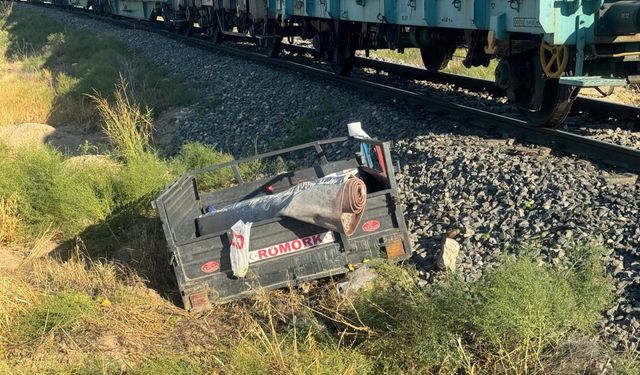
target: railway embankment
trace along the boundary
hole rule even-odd
[[[3,259],[0,274],[0,370],[12,373],[202,374],[207,373],[505,373],[636,373],[640,322],[639,185],[633,174],[533,145],[515,143],[443,113],[367,96],[342,86],[232,57],[196,49],[145,31],[128,29],[47,8],[19,4],[3,9],[0,42],[3,58],[0,73],[5,87],[32,85],[2,99],[14,108],[0,124],[9,138],[28,128],[23,123],[47,123],[37,131],[80,136],[82,147],[63,147],[52,134],[39,138],[52,145],[0,146],[0,217],[0,247]],[[158,221],[148,204],[171,179],[188,169],[313,139],[344,134],[350,120],[362,121],[371,135],[394,140],[401,198],[417,253],[408,264],[377,268],[377,280],[350,300],[338,296],[331,281],[300,290],[262,293],[254,299],[217,306],[204,315],[189,315],[180,309]],[[437,256],[444,244],[459,251],[449,264],[454,272],[438,269]],[[228,184],[232,175],[214,175],[215,184]],[[244,173],[257,174],[262,166],[250,166]],[[162,137],[170,141],[160,147],[153,141]]]

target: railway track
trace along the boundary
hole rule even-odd
[[[504,96],[504,93],[496,86],[494,82],[489,80],[441,72],[430,72],[422,68],[408,65],[361,57],[355,57],[355,66],[362,68],[368,68],[393,74],[402,76],[410,79],[423,80],[429,81],[435,83],[450,84],[473,91],[481,91],[486,92],[494,96]],[[632,119],[640,119],[640,107],[612,102],[608,100],[596,99],[580,96],[576,100],[573,107],[573,112],[586,112],[594,114],[607,115],[617,118]],[[311,48],[298,45],[284,44],[285,50],[294,53],[315,55],[315,50]]]
[[[552,129],[529,126],[525,121],[442,99],[430,97],[416,92],[362,79],[336,75],[327,69],[284,58],[275,59],[254,51],[222,44],[218,44],[199,38],[177,34],[148,22],[136,21],[103,17],[78,9],[63,9],[67,11],[124,27],[149,31],[203,49],[221,52],[282,68],[299,72],[319,79],[336,82],[378,96],[449,112],[454,116],[468,119],[483,120],[470,122],[474,125],[509,134],[522,141],[526,141],[551,148],[555,151],[570,153],[592,160],[636,171],[640,169],[640,150],[603,141],[557,129]],[[419,68],[369,59],[357,58],[357,65],[408,75],[413,78],[452,83],[474,90],[495,90],[493,83],[489,81],[443,73],[431,73]],[[640,108],[604,101],[581,97],[576,104],[578,110],[587,109],[592,112],[608,113],[612,116],[623,115],[637,118],[640,114]],[[314,51],[304,47],[285,45],[292,52],[302,53]],[[52,6],[47,3],[40,3],[39,6]]]

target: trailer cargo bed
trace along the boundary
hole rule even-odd
[[[349,272],[349,265],[357,265],[363,262],[387,259],[395,261],[408,258],[412,252],[401,208],[398,203],[397,190],[389,143],[370,140],[355,140],[351,138],[339,138],[311,143],[189,172],[182,176],[153,202],[162,221],[170,257],[186,310],[200,310],[212,303],[223,302],[249,295],[259,288],[273,289]],[[209,207],[222,207],[248,199],[283,191],[303,181],[311,181],[335,172],[357,167],[359,176],[367,186],[366,208],[355,234],[349,236],[287,217],[277,217],[253,223],[249,250],[250,268],[247,277],[240,279],[233,276],[230,261],[230,229],[216,232],[207,231],[202,214]],[[305,150],[313,152],[316,157],[309,167],[248,182],[243,179],[239,166],[248,162],[270,158]],[[199,191],[197,178],[204,174],[217,172],[226,168],[232,169],[238,185],[206,193]],[[325,152],[327,147],[346,147],[349,143],[356,146],[361,142],[366,142],[372,150],[373,159],[352,153],[353,157],[331,161],[329,153]]]

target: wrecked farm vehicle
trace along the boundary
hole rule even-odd
[[[272,289],[295,285],[317,279],[342,275],[363,263],[388,260],[395,261],[407,259],[411,254],[411,246],[398,196],[389,142],[344,137],[309,143],[188,172],[183,175],[155,200],[154,205],[161,219],[170,257],[185,308],[190,311],[202,310],[211,304],[245,297],[255,292],[257,288]],[[242,168],[249,164],[277,160],[282,164],[283,156],[303,156],[294,171],[270,174],[262,171],[255,181],[245,181]],[[212,173],[219,173],[225,169],[236,185],[207,192],[201,186]],[[358,152],[345,152],[351,147]]]

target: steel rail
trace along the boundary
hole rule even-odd
[[[177,34],[164,29],[153,27],[144,22],[106,18],[85,12],[74,12],[74,14],[83,14],[95,19],[130,28],[150,31],[207,50],[217,51],[277,67],[306,74],[313,77],[342,84],[348,86],[383,97],[389,98],[437,109],[446,110],[456,117],[480,119],[485,120],[486,124],[480,125],[485,128],[498,128],[522,140],[549,147],[555,150],[582,156],[589,159],[633,170],[640,170],[640,150],[594,139],[560,130],[529,126],[525,121],[508,117],[468,106],[426,96],[415,92],[357,78],[340,76],[327,70],[286,59],[271,58],[260,53]]]
[[[362,57],[355,57],[355,65],[362,68],[368,68],[408,77],[414,79],[425,80],[436,83],[451,84],[474,91],[484,91],[496,96],[505,96],[505,92],[497,87],[494,81],[449,73],[439,72],[430,72],[423,68],[402,64]],[[599,115],[610,116],[619,118],[640,119],[640,107],[617,103],[603,99],[598,99],[579,96],[576,100],[573,107],[574,111],[581,111]],[[298,45],[284,44],[286,50],[293,53],[315,55],[314,49]]]

